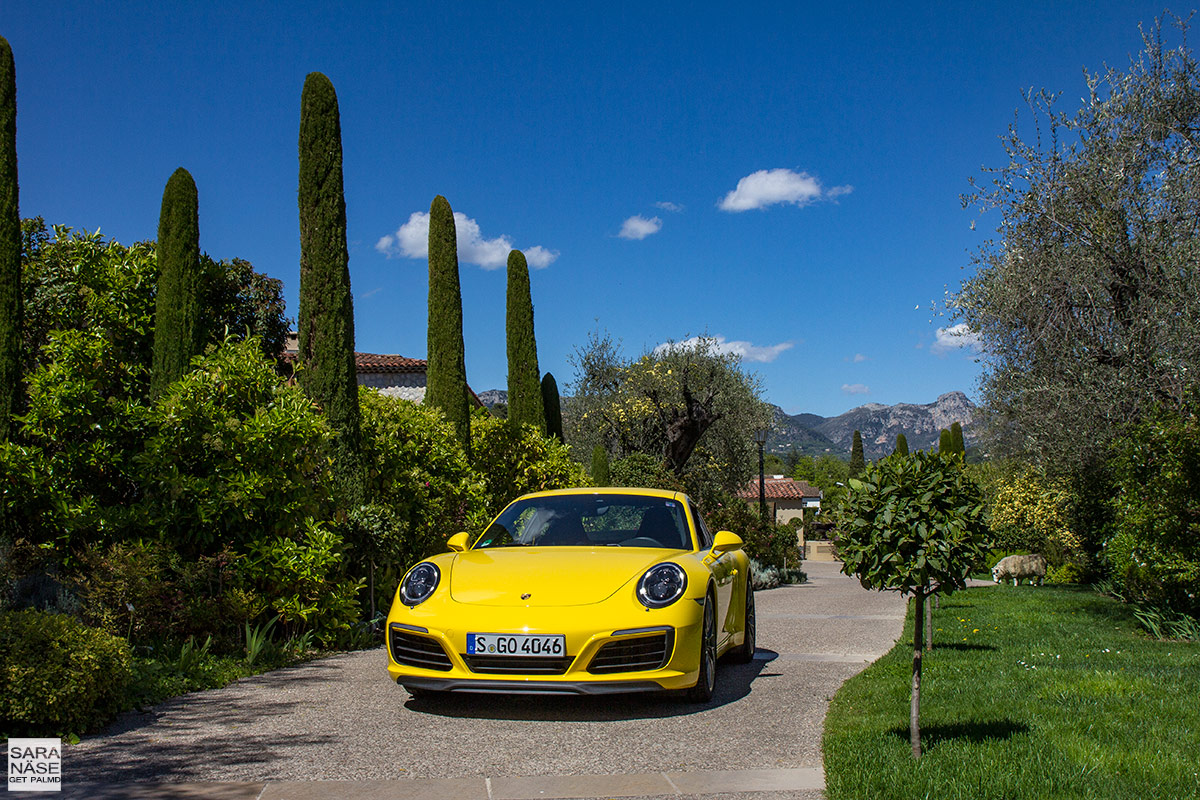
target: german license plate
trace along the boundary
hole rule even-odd
[[[467,633],[467,655],[495,655],[541,657],[565,656],[565,635],[496,634],[484,633]]]

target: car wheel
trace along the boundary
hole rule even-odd
[[[731,660],[737,663],[749,663],[753,660],[756,648],[756,618],[754,593],[752,585],[747,580],[744,623],[744,636],[743,643],[731,652]]]
[[[700,667],[696,685],[686,692],[686,699],[691,702],[699,703],[711,701],[715,687],[717,653],[715,607],[710,594],[705,603],[701,643],[700,647]]]

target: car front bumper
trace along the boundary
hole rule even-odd
[[[397,603],[389,617],[387,629],[388,671],[393,680],[406,687],[425,690],[525,694],[610,694],[683,689],[695,685],[698,675],[703,605],[685,597],[666,609],[617,608],[611,603],[565,608],[506,608],[471,606],[448,601],[409,608]],[[557,661],[516,657],[508,659],[471,657],[466,654],[467,632],[565,635],[566,655]],[[588,625],[588,620],[605,620],[608,625]]]

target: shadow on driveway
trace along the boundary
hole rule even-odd
[[[752,683],[759,678],[777,677],[779,673],[763,673],[765,666],[779,656],[776,652],[759,647],[752,662],[746,665],[719,661],[714,697],[708,703],[689,703],[681,697],[667,692],[596,696],[588,695],[512,695],[453,692],[438,694],[424,694],[417,698],[412,697],[403,705],[412,712],[454,718],[491,719],[529,721],[604,721],[677,717],[695,714],[735,702],[750,694]]]

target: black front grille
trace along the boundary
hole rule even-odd
[[[390,631],[390,647],[393,660],[400,664],[413,667],[442,671],[452,670],[452,663],[438,640],[393,627]]]
[[[604,644],[592,659],[587,671],[593,674],[608,674],[659,669],[668,661],[673,645],[673,631],[648,636],[614,640]]]
[[[465,661],[472,672],[494,674],[535,674],[560,675],[565,673],[573,660],[573,656],[553,657],[532,657],[489,655],[462,655]]]

